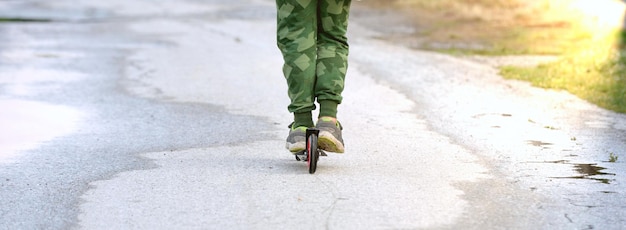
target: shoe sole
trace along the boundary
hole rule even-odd
[[[300,143],[286,143],[286,148],[291,152],[294,154],[298,152],[302,151],[306,149],[306,143],[302,142]]]
[[[331,134],[325,133],[320,133],[318,140],[318,147],[323,150],[336,153],[344,153],[344,147],[342,143],[338,140]]]

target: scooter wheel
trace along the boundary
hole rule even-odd
[[[319,157],[318,144],[317,146],[318,140],[318,136],[315,134],[311,134],[313,135],[308,135],[306,147],[307,156],[307,162],[309,167],[309,171],[310,175],[315,173],[317,164]]]

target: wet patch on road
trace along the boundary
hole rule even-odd
[[[538,140],[526,140],[527,144],[544,148],[550,148],[547,146],[550,146],[554,144],[552,143],[545,142]]]
[[[550,177],[557,179],[583,179],[597,181],[605,184],[609,184],[613,181],[616,179],[601,178],[597,178],[597,176],[616,176],[616,174],[603,172],[606,168],[597,166],[597,164],[572,164],[576,172],[580,173],[580,175],[573,176],[567,177]]]
[[[68,127],[45,108],[55,111],[64,119],[74,117],[61,108],[73,109],[84,115],[76,127],[60,136],[55,134],[40,145],[20,153],[19,161],[0,164],[0,222],[5,227],[13,229],[30,229],[42,226],[61,229],[68,228],[76,222],[80,194],[89,189],[89,182],[106,179],[124,171],[154,168],[153,162],[140,156],[143,152],[166,151],[212,146],[231,145],[269,139],[273,137],[259,132],[272,126],[260,117],[237,115],[227,112],[223,107],[202,103],[180,103],[141,98],[130,95],[123,89],[123,68],[128,53],[145,43],[137,40],[120,31],[124,27],[106,23],[96,24],[34,23],[19,24],[1,23],[0,28],[0,92],[0,99],[22,102],[36,102],[29,111],[29,115],[63,127],[51,130],[59,132]],[[35,123],[29,117],[16,114],[18,105],[6,105],[0,103],[0,117],[8,112],[6,122],[15,122],[14,117],[21,117],[26,125]],[[27,134],[32,134],[43,127],[36,126],[25,129]],[[7,131],[6,126],[0,124],[1,132]]]
[[[571,163],[567,160],[557,160],[555,161],[531,162],[525,162],[528,163],[557,164],[561,164],[570,165],[572,169],[576,174],[571,176],[551,176],[548,178],[555,179],[577,179],[589,180],[599,182],[605,184],[611,184],[611,182],[615,181],[616,174],[607,172],[608,168],[599,166],[595,163]]]

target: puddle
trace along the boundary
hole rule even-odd
[[[504,113],[484,113],[480,114],[477,114],[471,117],[476,118],[481,118],[487,116],[499,116],[506,117],[510,117],[514,116],[512,114]]]
[[[613,173],[609,173],[603,172],[608,168],[598,166],[594,163],[570,163],[566,160],[558,160],[556,161],[530,162],[526,163],[535,163],[558,164],[563,164],[572,165],[574,170],[579,175],[569,176],[564,176],[548,177],[554,179],[582,179],[595,181],[600,182],[605,184],[609,184],[616,179],[600,178],[603,176],[617,176]]]
[[[552,144],[554,143],[550,143],[536,140],[527,140],[527,143],[534,146],[542,147],[547,148],[546,146],[554,145]]]
[[[598,181],[605,184],[610,184],[611,179],[601,178],[596,178],[592,176],[603,176],[605,175],[614,176],[617,174],[611,173],[606,173],[601,171],[608,169],[606,168],[597,166],[597,164],[573,164],[576,171],[582,175],[577,176],[567,177],[555,177],[553,178],[572,179],[586,179]]]
[[[31,101],[17,100],[0,100],[0,127],[2,127],[2,132],[0,132],[0,162],[9,162],[22,151],[35,148],[41,143],[52,139],[56,137],[66,135],[74,131],[77,127],[82,116],[82,112],[69,107]]]

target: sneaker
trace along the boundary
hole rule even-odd
[[[320,130],[318,141],[318,147],[323,150],[331,152],[340,153],[344,153],[344,145],[342,137],[342,126],[337,122],[333,121],[333,119],[327,118],[320,118],[317,123],[316,128]]]
[[[293,123],[289,125],[290,131],[286,141],[286,147],[290,152],[295,153],[302,151],[306,149],[306,133],[307,127],[302,126],[300,127],[292,127]]]

